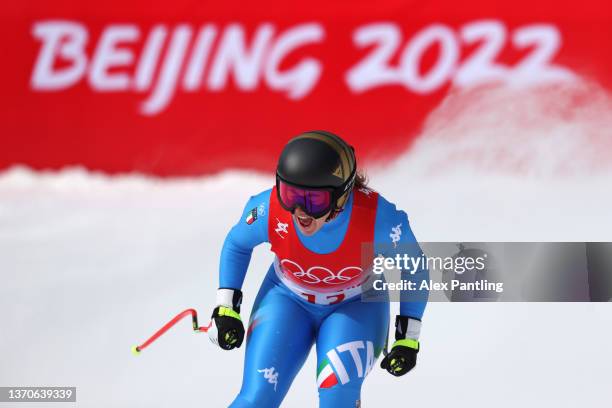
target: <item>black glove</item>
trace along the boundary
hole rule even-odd
[[[392,347],[390,352],[385,356],[381,363],[381,368],[385,369],[394,376],[402,376],[414,368],[417,360],[417,356],[420,346],[418,340],[412,337],[418,338],[420,327],[420,320],[398,315],[396,318],[396,329],[395,336],[396,340]]]
[[[230,289],[222,288],[217,291],[217,306],[214,310],[211,317],[211,325],[208,331],[209,338],[215,344],[225,350],[229,350],[240,347],[243,341],[245,332],[243,324],[239,313],[242,296],[242,291],[235,289]]]

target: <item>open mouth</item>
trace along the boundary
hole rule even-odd
[[[314,218],[311,217],[306,215],[297,215],[296,217],[299,223],[302,227],[307,228],[313,224]]]

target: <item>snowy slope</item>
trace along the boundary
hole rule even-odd
[[[79,407],[221,407],[227,405],[239,389],[244,349],[228,353],[214,348],[205,337],[192,334],[186,321],[137,358],[130,355],[130,346],[141,341],[179,310],[195,306],[205,317],[210,313],[217,282],[217,262],[223,238],[240,213],[248,196],[271,186],[272,176],[233,172],[206,178],[163,181],[137,176],[108,177],[74,168],[50,175],[16,167],[0,176],[0,385],[77,385]],[[480,95],[453,94],[433,113],[413,149],[393,163],[370,170],[371,185],[408,212],[413,230],[420,240],[525,240],[550,241],[612,240],[610,144],[611,111],[608,95],[587,86],[538,94],[522,91],[488,90]],[[419,365],[413,373],[397,379],[376,368],[364,385],[363,406],[408,406],[515,407],[520,406],[609,407],[612,327],[611,304],[547,303],[450,304],[437,302],[426,310]],[[283,404],[288,407],[316,406],[315,363],[312,354]],[[272,256],[265,246],[255,251],[244,288],[246,316]]]

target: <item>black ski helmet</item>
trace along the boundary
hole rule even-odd
[[[330,132],[324,131],[308,131],[293,138],[286,144],[281,153],[276,170],[277,186],[279,180],[304,188],[328,188],[333,189],[332,206],[330,218],[334,217],[344,206],[355,183],[357,165],[353,147],[338,136]]]

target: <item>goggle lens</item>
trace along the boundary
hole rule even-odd
[[[292,211],[299,206],[309,215],[318,218],[330,211],[332,206],[332,195],[330,191],[324,190],[305,189],[291,185],[279,180],[278,190],[281,203],[285,209]]]

